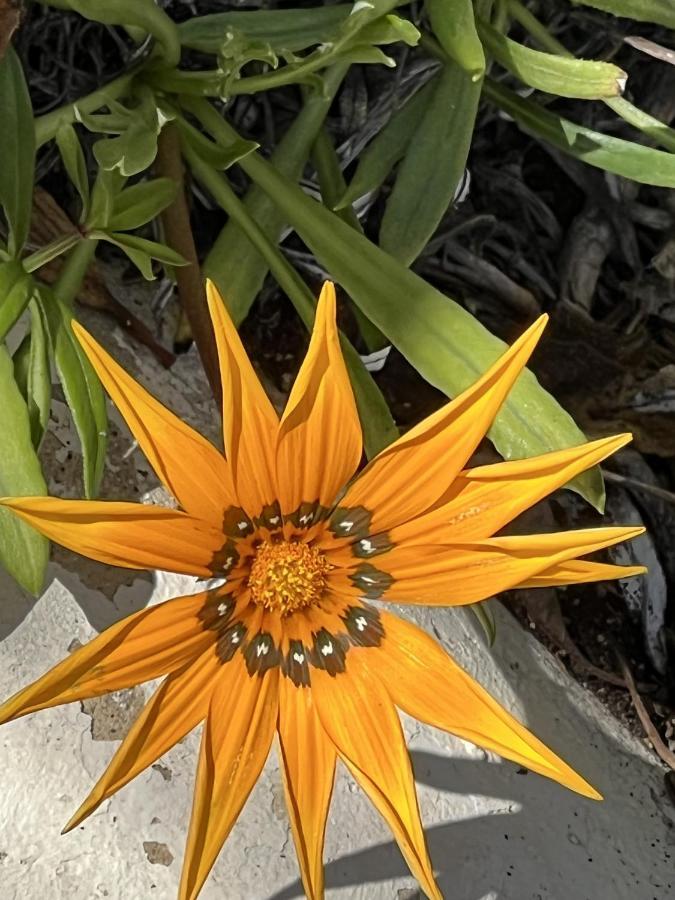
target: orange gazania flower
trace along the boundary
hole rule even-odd
[[[195,899],[263,766],[276,732],[291,823],[306,895],[323,898],[323,842],[337,758],[343,762],[389,824],[409,866],[429,898],[440,897],[425,843],[410,763],[397,709],[498,753],[588,797],[599,798],[595,790],[495,702],[431,637],[386,609],[386,604],[466,605],[513,587],[563,584],[629,576],[643,571],[579,559],[639,533],[638,527],[602,528],[532,536],[492,537],[524,509],[625,444],[629,436],[614,437],[529,459],[463,470],[533,349],[546,321],[540,318],[473,386],[387,448],[351,482],[362,456],[362,432],[336,332],[334,288],[326,283],[319,301],[311,344],[280,421],[260,385],[218,294],[209,286],[209,302],[219,350],[223,385],[224,455],[152,398],[75,322],[73,326],[90,359],[162,482],[178,501],[180,510],[126,503],[16,497],[0,501],[48,537],[91,558],[130,568],[164,569],[223,581],[220,586],[143,610],[113,626],[0,707],[0,721],[166,676],[116,753],[108,769],[66,827],[72,827],[204,721],[194,803],[179,894],[181,900]]]

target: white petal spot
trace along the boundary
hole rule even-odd
[[[311,521],[313,515],[309,514],[305,514],[299,518],[299,522],[304,525]]]
[[[224,602],[222,602],[218,605],[217,609],[218,615],[221,616],[225,615],[228,609],[228,604]]]
[[[256,649],[256,655],[259,657],[267,654],[269,650],[269,646],[267,642],[261,642]]]
[[[304,653],[298,652],[294,652],[293,657],[294,661],[298,663],[299,664],[303,664],[305,659],[305,657]]]
[[[368,576],[362,575],[361,576],[361,581],[362,581],[368,584],[375,584],[377,580],[373,578]]]
[[[234,644],[238,644],[240,640],[240,634],[236,632],[232,635],[231,639],[231,643]]]
[[[246,521],[240,521],[237,525],[237,526],[241,532],[245,531],[248,527],[248,522]]]
[[[362,539],[360,542],[361,549],[366,553],[370,553],[374,552],[375,548],[369,539]]]
[[[279,522],[279,516],[274,516],[269,519],[270,524],[275,525]]]
[[[327,656],[333,654],[333,645],[331,641],[327,641],[326,643],[321,646],[321,651],[322,655]]]
[[[358,616],[355,620],[356,627],[360,632],[364,631],[367,625],[367,619],[363,616]]]
[[[232,566],[234,559],[234,557],[230,556],[225,560],[225,565],[223,566],[227,569],[228,569]]]
[[[353,527],[354,523],[353,521],[344,521],[340,523],[339,523],[338,527],[342,528],[343,530],[347,532],[351,531],[352,527]]]

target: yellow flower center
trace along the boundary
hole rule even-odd
[[[320,551],[306,543],[300,542],[274,542],[264,541],[257,549],[255,558],[251,567],[248,584],[251,590],[253,600],[267,609],[286,615],[315,603],[321,598],[325,587],[326,575],[332,566]]]

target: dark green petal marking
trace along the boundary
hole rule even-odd
[[[223,516],[222,529],[227,536],[234,538],[241,538],[249,536],[254,532],[255,528],[253,523],[241,507],[229,507],[225,512]]]
[[[370,647],[380,646],[384,634],[384,630],[379,613],[370,606],[351,606],[342,617],[351,641],[355,646]]]
[[[361,558],[370,558],[387,552],[392,549],[394,545],[388,534],[383,532],[378,534],[361,538],[352,544],[352,552],[354,556]]]
[[[386,591],[391,587],[395,580],[390,574],[379,569],[369,563],[364,563],[359,565],[356,569],[349,577],[352,582],[362,593],[366,599],[377,599],[383,596]]]
[[[242,649],[247,632],[246,626],[240,622],[236,622],[231,625],[219,636],[216,647],[216,651],[221,662],[229,662],[234,656],[238,650]]]
[[[329,530],[337,538],[349,537],[354,539],[365,538],[369,536],[372,513],[362,506],[352,507],[336,507],[330,519]]]
[[[272,636],[265,632],[259,632],[247,643],[243,652],[249,675],[257,674],[261,676],[267,671],[279,665],[281,661],[281,655],[274,643]]]
[[[309,661],[309,653],[301,641],[297,640],[291,640],[289,650],[284,659],[282,665],[282,670],[285,676],[289,678],[298,687],[304,687],[309,686],[310,682]]]

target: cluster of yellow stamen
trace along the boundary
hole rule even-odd
[[[257,547],[255,558],[251,567],[248,583],[254,601],[267,609],[286,615],[315,603],[322,597],[325,586],[325,577],[331,566],[322,553],[307,543],[282,541],[276,542],[265,541]]]

